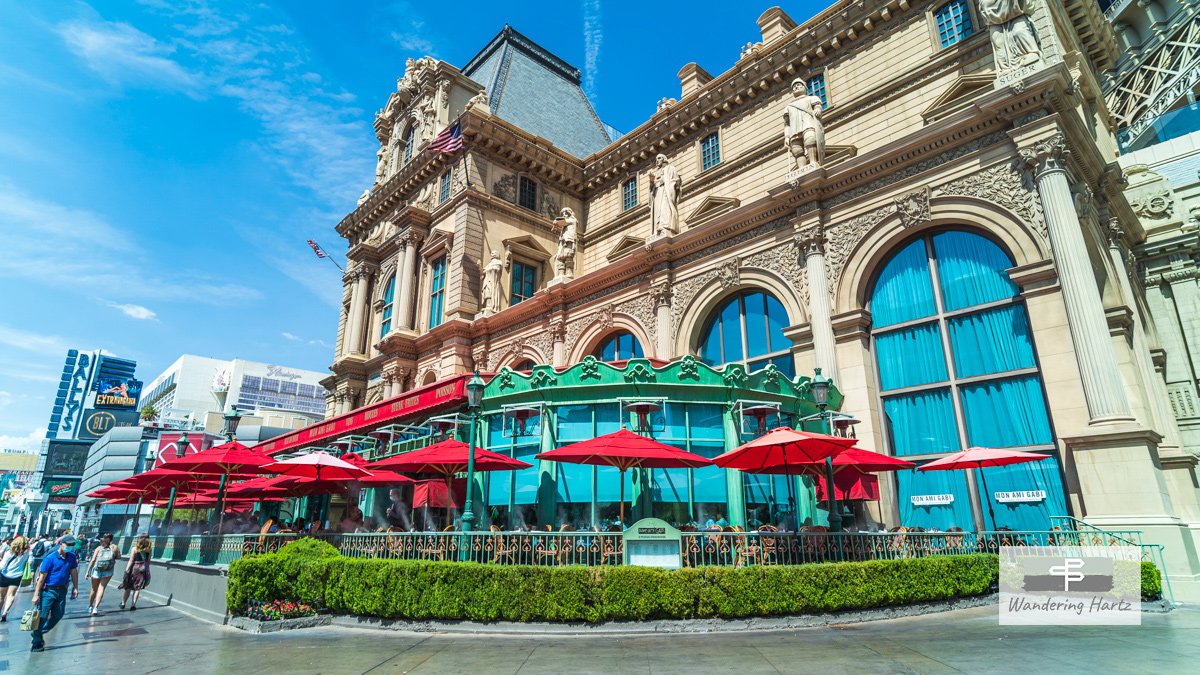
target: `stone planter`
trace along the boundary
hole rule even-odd
[[[232,617],[229,621],[228,626],[256,634],[331,625],[331,615],[318,615],[316,616],[267,621],[260,621],[244,617]]]

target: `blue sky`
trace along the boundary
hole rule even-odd
[[[771,3],[544,2],[434,3],[291,2],[270,4],[146,0],[141,2],[31,2],[0,0],[0,404],[0,448],[36,448],[43,433],[66,349],[100,349],[138,361],[141,378],[148,381],[182,353],[245,358],[322,371],[331,361],[341,283],[335,266],[315,258],[304,242],[313,237],[341,261],[345,246],[332,229],[373,177],[376,144],[371,124],[409,58],[429,54],[460,67],[507,23],[582,70],[585,86],[603,120],[625,132],[647,119],[662,96],[679,96],[677,70],[692,60],[716,75],[735,64],[741,45],[760,39],[755,20]],[[797,22],[805,20],[826,3],[796,2],[781,4]]]

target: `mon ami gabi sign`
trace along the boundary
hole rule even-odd
[[[391,422],[465,399],[465,384],[472,374],[467,373],[415,389],[399,397],[386,400],[296,431],[256,446],[254,448],[271,455],[332,439],[351,433],[363,433]]]

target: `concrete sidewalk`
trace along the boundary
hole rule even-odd
[[[109,611],[95,618],[86,615],[86,598],[69,602],[67,616],[47,637],[47,652],[30,654],[30,634],[18,630],[20,612],[29,605],[29,593],[22,593],[7,623],[0,625],[0,668],[19,673],[122,673],[180,672],[195,675],[210,673],[407,673],[671,673],[1010,672],[1021,670],[1032,673],[1178,672],[1189,668],[1200,648],[1200,611],[1184,609],[1165,614],[1144,614],[1141,627],[999,627],[995,606],[861,624],[753,633],[573,637],[496,635],[471,636],[328,627],[257,636],[199,621],[167,607],[143,603],[136,612],[117,611],[115,595],[104,601]]]

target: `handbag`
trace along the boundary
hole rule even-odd
[[[26,587],[33,581],[33,569],[32,562],[28,561],[21,579],[20,586],[18,587]]]
[[[32,631],[37,629],[40,623],[40,610],[35,608],[24,611],[19,628],[22,631]]]

